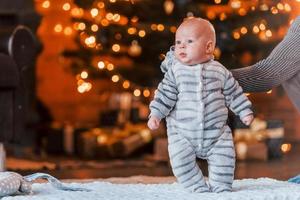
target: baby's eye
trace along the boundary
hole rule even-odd
[[[181,44],[181,41],[176,41],[175,44],[177,44],[177,45]]]
[[[189,39],[191,40],[187,40],[188,43],[193,43],[193,40]]]

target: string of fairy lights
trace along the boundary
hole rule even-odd
[[[160,32],[168,31],[172,33],[176,33],[176,27],[160,23],[147,24],[140,22],[137,16],[129,18],[119,13],[113,13],[106,10],[106,4],[109,3],[113,4],[119,1],[124,1],[128,2],[128,7],[136,2],[133,0],[112,0],[105,2],[98,0],[95,1],[91,9],[86,9],[79,7],[70,0],[66,0],[61,6],[62,10],[70,13],[71,17],[79,20],[69,25],[63,25],[60,23],[54,24],[53,31],[58,34],[64,34],[65,36],[78,35],[80,39],[80,44],[85,48],[93,49],[98,51],[103,49],[102,44],[97,39],[95,35],[100,29],[112,25],[122,26],[127,28],[127,34],[133,38],[130,46],[121,44],[117,42],[112,44],[110,51],[113,53],[122,53],[127,52],[131,57],[139,56],[143,50],[136,38],[143,39],[153,31]],[[222,21],[226,20],[230,15],[237,14],[242,17],[253,11],[258,9],[261,11],[270,12],[274,15],[281,13],[287,13],[291,12],[292,8],[288,1],[282,1],[275,4],[271,1],[260,1],[256,0],[252,1],[231,0],[225,5],[221,4],[223,0],[214,0],[215,4],[207,7],[206,12],[207,18],[211,20],[218,19]],[[152,96],[149,88],[143,87],[129,80],[125,79],[122,75],[117,72],[115,64],[107,60],[99,59],[95,63],[95,67],[102,71],[105,70],[110,74],[112,82],[120,84],[124,90],[132,91],[133,95],[137,97],[141,96],[148,97]],[[270,29],[266,20],[262,19],[253,24],[249,24],[239,27],[232,31],[232,37],[237,40],[246,35],[251,33],[257,35],[261,41],[266,41],[280,34],[275,32]],[[83,70],[76,75],[77,85],[77,92],[82,93],[89,92],[92,88],[92,83],[88,80],[89,76],[88,70]],[[175,4],[172,0],[165,0],[163,5],[166,14],[172,14]],[[53,0],[36,0],[36,3],[43,9],[51,9]],[[119,42],[123,37],[121,33],[116,33],[113,37]],[[221,52],[219,48],[216,48],[216,58],[220,57]],[[186,16],[191,16],[194,14],[189,12]],[[90,22],[91,25],[87,25],[86,21]],[[300,0],[293,0],[296,2],[300,2]]]

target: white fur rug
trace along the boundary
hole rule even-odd
[[[3,200],[7,200],[11,199],[16,200],[26,200],[24,199],[32,200],[36,199],[41,200],[77,200],[81,199],[88,200],[135,200],[136,199],[151,200],[209,200],[213,199],[232,200],[296,200],[300,199],[300,184],[295,184],[268,178],[262,178],[258,179],[251,179],[235,180],[233,185],[234,191],[216,194],[217,193],[204,193],[200,194],[194,193],[186,193],[177,183],[165,184],[117,184],[113,183],[96,181],[97,182],[83,183],[69,183],[69,184],[90,189],[90,192],[80,192],[62,191],[52,188],[49,183],[37,183],[33,184],[33,194],[24,196],[19,195],[10,197],[4,197]]]

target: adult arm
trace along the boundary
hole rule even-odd
[[[294,77],[300,70],[300,15],[294,21],[290,27],[286,35],[282,41],[275,47],[271,53],[267,58],[262,60],[251,66],[243,68],[237,69],[231,71],[234,77],[239,83],[245,92],[264,92],[278,86],[288,80]]]

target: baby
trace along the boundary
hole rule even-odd
[[[251,110],[251,103],[243,93],[242,89],[229,71],[223,65],[212,59],[216,41],[214,27],[206,20],[199,18],[187,18],[179,27],[176,32],[175,51],[175,59],[168,60],[168,54],[161,67],[165,75],[158,87],[154,98],[150,105],[151,112],[148,123],[148,127],[152,130],[157,129],[162,118],[166,117],[167,124],[168,148],[171,166],[174,174],[180,184],[190,192],[218,192],[231,191],[234,177],[235,161],[235,153],[231,130],[227,124],[228,112],[228,106],[247,126],[253,121],[253,113]],[[196,157],[207,160],[209,173],[208,183],[207,184],[200,169],[196,162]]]

